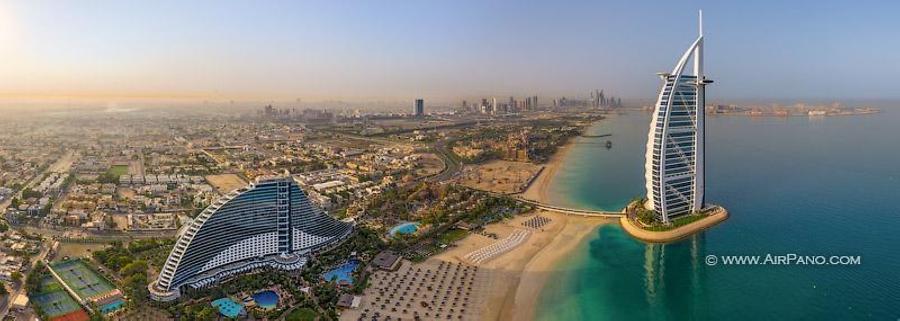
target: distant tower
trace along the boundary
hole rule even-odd
[[[415,117],[419,118],[424,117],[424,100],[421,98],[419,98],[415,100],[415,104],[414,109]]]
[[[659,73],[663,82],[651,121],[646,152],[645,175],[647,200],[645,207],[657,211],[662,222],[668,222],[674,217],[700,210],[704,207],[705,175],[705,86],[712,81],[706,79],[703,73],[703,53],[702,12],[700,12],[699,36],[678,61],[671,73]],[[684,74],[688,61],[693,56],[693,74]]]

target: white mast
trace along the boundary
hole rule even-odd
[[[703,69],[702,71],[703,64],[703,60],[702,56],[703,52],[703,32],[702,9],[699,12],[699,16],[698,31],[699,29],[698,43],[694,51],[694,73],[697,77],[698,81],[702,81],[703,75]]]
[[[694,203],[691,208],[695,211],[702,210],[705,202],[705,90],[706,80],[703,71],[703,31],[702,10],[699,10],[698,29],[699,34],[696,47],[694,53],[694,73],[696,77],[697,94],[696,99],[696,126],[695,151],[695,161],[694,163],[695,169]]]

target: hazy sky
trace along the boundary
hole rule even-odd
[[[900,91],[894,83],[900,73],[900,6],[897,1],[698,1],[364,1],[44,1],[0,1],[0,98],[79,96],[196,97],[204,99],[281,99],[404,100],[418,95],[434,101],[485,95],[587,95],[588,89],[599,88],[630,98],[653,98],[659,84],[655,72],[669,70],[695,37],[697,9],[704,9],[708,76],[717,81],[709,91],[711,99],[782,98],[810,99],[900,98]]]

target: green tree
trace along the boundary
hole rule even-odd
[[[143,260],[135,260],[122,267],[118,272],[124,277],[128,277],[128,276],[140,274],[141,275],[145,275],[148,267],[147,261]]]

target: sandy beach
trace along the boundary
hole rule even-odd
[[[569,252],[577,247],[584,238],[589,235],[601,224],[614,223],[614,219],[579,217],[543,211],[539,211],[534,214],[520,216],[501,223],[486,226],[485,233],[495,233],[501,239],[517,230],[528,230],[532,233],[525,241],[514,249],[485,262],[476,265],[485,273],[486,291],[483,298],[485,302],[479,320],[529,320],[533,318],[533,313],[542,287],[560,259],[567,257]],[[458,242],[457,246],[431,259],[432,260],[465,263],[472,264],[466,257],[466,254],[489,245],[498,240],[479,234],[473,234]],[[549,218],[550,222],[538,229],[524,227],[522,223],[537,216]]]
[[[534,200],[552,204],[553,202],[550,196],[549,191],[550,186],[557,171],[568,155],[572,148],[572,142],[578,138],[574,138],[564,145],[559,147],[557,151],[544,166],[544,169],[521,196],[527,199]]]
[[[613,222],[611,219],[565,216],[563,226],[547,245],[529,260],[522,271],[513,298],[505,300],[499,320],[532,320],[541,291],[548,279],[554,272],[559,262],[570,256],[571,251],[575,250],[585,239],[595,231],[597,226]],[[564,216],[560,214],[556,216]]]
[[[409,268],[428,269],[448,262],[454,266],[477,266],[476,283],[470,298],[474,303],[468,307],[477,311],[466,312],[466,317],[477,315],[477,320],[532,320],[542,288],[547,281],[555,272],[560,261],[566,259],[599,225],[616,223],[616,219],[574,216],[541,210],[536,211],[487,226],[482,231],[470,234],[445,251],[419,264],[410,265]],[[560,148],[546,164],[541,174],[521,196],[527,198],[550,203],[549,189],[554,176],[572,148],[571,142]],[[358,318],[358,312],[354,311],[341,316],[347,320]],[[419,289],[423,296],[433,296],[431,289]],[[508,241],[524,234],[524,240]],[[369,298],[365,298],[363,306],[370,306]]]

